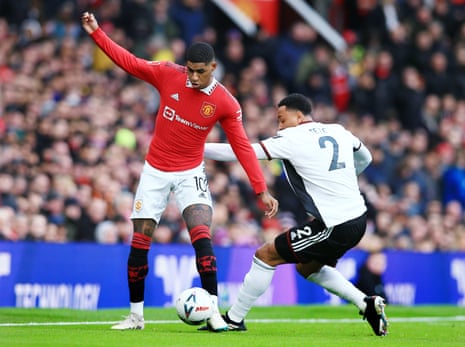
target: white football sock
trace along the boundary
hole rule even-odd
[[[319,272],[311,274],[307,278],[307,280],[318,284],[332,293],[337,295],[342,298],[354,304],[364,313],[367,304],[363,301],[366,295],[357,288],[341,274],[338,270],[333,267],[325,265],[321,268]]]
[[[133,303],[132,301],[130,304],[130,311],[131,313],[135,313],[142,317],[143,317],[144,302],[143,301],[141,302]]]
[[[264,293],[271,283],[276,268],[268,265],[254,256],[250,270],[246,275],[238,293],[238,296],[235,302],[228,311],[228,317],[235,322],[241,322],[247,314],[256,300]]]
[[[218,299],[219,298],[215,295],[211,295],[212,303],[213,312],[219,312]]]

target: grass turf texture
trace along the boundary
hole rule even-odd
[[[49,346],[123,347],[148,346],[205,346],[242,347],[277,346],[281,347],[300,346],[354,346],[358,347],[395,346],[435,347],[440,346],[465,346],[465,308],[449,306],[419,306],[413,307],[387,306],[386,312],[390,320],[389,333],[386,337],[375,336],[367,323],[361,319],[353,305],[333,306],[310,305],[312,306],[253,307],[246,320],[248,332],[237,332],[215,333],[197,331],[197,327],[184,324],[177,318],[174,308],[145,308],[146,327],[143,331],[118,331],[110,330],[110,326],[128,313],[128,309],[119,309],[88,311],[60,309],[32,309],[0,308],[0,346],[10,347]]]

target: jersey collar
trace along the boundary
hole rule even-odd
[[[218,84],[218,81],[214,78],[213,78],[211,83],[206,87],[202,89],[200,89],[200,91],[208,95],[211,95],[215,89]],[[188,78],[187,77],[186,83],[186,87],[191,88],[192,88],[192,84]]]

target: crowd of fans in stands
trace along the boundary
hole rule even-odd
[[[298,17],[275,37],[261,31],[252,39],[234,27],[218,29],[212,3],[199,0],[172,0],[44,1],[4,0],[0,6],[0,239],[19,241],[129,243],[133,227],[129,219],[135,187],[152,131],[158,103],[158,93],[145,83],[132,78],[111,63],[80,29],[80,10],[92,7],[103,29],[114,39],[140,57],[155,60],[169,60],[182,64],[185,47],[195,40],[207,41],[215,47],[219,64],[217,76],[240,101],[249,138],[253,143],[276,132],[275,104],[289,92],[302,92],[314,101],[314,120],[342,123],[363,140],[373,153],[373,162],[360,177],[361,188],[369,208],[369,229],[359,247],[367,250],[403,249],[423,252],[465,250],[465,1],[388,0],[383,2],[329,1],[325,15],[347,40],[348,48],[343,57],[336,55],[315,29]],[[281,203],[278,218],[266,219],[256,202],[247,179],[239,164],[207,161],[210,187],[214,200],[213,240],[215,245],[258,245],[284,229],[302,222],[306,218],[283,177],[280,162],[272,161],[261,163],[271,190]],[[173,203],[164,214],[153,240],[158,243],[189,242],[179,211]],[[210,141],[226,141],[218,127],[210,135]]]

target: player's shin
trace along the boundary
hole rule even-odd
[[[250,270],[246,275],[239,291],[237,299],[227,313],[229,319],[239,324],[244,319],[255,302],[266,290],[271,283],[276,268],[265,263],[256,257],[254,257]]]
[[[363,313],[366,306],[364,299],[367,296],[357,288],[349,281],[336,269],[330,266],[325,265],[319,271],[308,276],[306,279],[317,284],[318,284],[330,292],[337,295],[346,300],[352,303],[358,307]]]
[[[128,279],[129,291],[130,295],[131,311],[140,315],[143,316],[143,306],[145,285],[145,281],[148,271],[148,253],[151,243],[151,237],[135,232],[132,240],[130,252],[127,265]]]
[[[207,321],[208,330],[218,332],[227,330],[228,326],[221,316],[219,310],[218,304],[217,275],[216,257],[214,254],[213,248],[210,237],[208,226],[196,226],[190,230],[190,234],[192,242],[196,255],[196,265],[201,279],[202,287],[210,293],[212,301],[212,315]]]
[[[203,288],[207,290],[212,296],[217,296],[217,276],[216,257],[214,253],[211,241],[209,238],[201,238],[193,242],[193,246],[195,251],[196,257],[196,264],[199,274]]]

